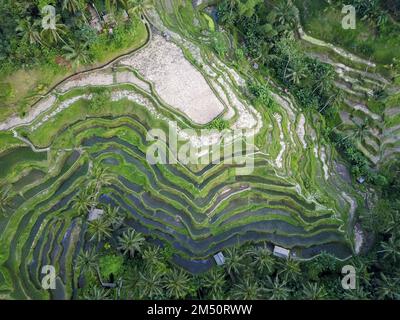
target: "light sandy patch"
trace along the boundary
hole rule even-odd
[[[116,75],[116,82],[119,83],[129,83],[133,84],[146,91],[147,92],[151,92],[150,87],[147,83],[136,77],[134,73],[129,71],[124,71],[122,72],[117,72]]]
[[[111,85],[114,83],[113,76],[111,73],[103,71],[95,71],[77,75],[68,80],[60,85],[57,90],[64,93],[64,92],[68,91],[73,88],[87,86],[98,86]]]
[[[364,240],[364,234],[361,228],[357,223],[354,227],[354,235],[355,249],[355,253],[358,254],[360,253]]]
[[[215,62],[215,64],[213,64],[214,67],[219,66],[217,67],[221,68],[229,73],[234,80],[237,86],[244,86],[245,84],[245,80],[233,69],[227,66],[222,62],[214,55],[213,54],[213,58]]]
[[[271,95],[276,102],[284,108],[288,115],[291,122],[294,123],[296,118],[295,114],[294,112],[295,108],[292,102],[292,101],[273,92],[271,92]]]
[[[222,100],[225,104],[227,108],[225,114],[223,115],[223,119],[225,120],[229,120],[233,118],[235,114],[235,112],[233,108],[232,109],[231,104],[226,93],[223,89],[224,88],[225,88],[222,84],[213,79],[209,80],[212,82],[213,86],[217,92],[217,93]]]
[[[326,151],[324,146],[323,145],[320,149],[320,158],[322,163],[322,167],[324,172],[324,176],[325,180],[328,180],[329,176],[329,172],[327,162],[326,155]]]
[[[278,168],[282,168],[283,164],[283,155],[286,149],[286,145],[284,140],[284,136],[281,121],[282,123],[282,117],[280,114],[276,113],[273,115],[277,122],[279,130],[280,130],[280,141],[281,149],[275,161],[275,163]]]
[[[26,117],[22,118],[17,116],[15,116],[0,124],[0,130],[8,130],[17,126],[18,126],[31,123],[32,121],[42,113],[50,109],[56,100],[56,97],[53,95],[49,95],[43,99],[38,102],[35,107],[31,109],[31,110]]]
[[[305,140],[305,118],[303,114],[300,114],[299,121],[296,128],[297,134],[302,144],[304,149],[307,147],[307,144]]]
[[[124,90],[120,90],[122,91],[116,91],[112,93],[111,98],[112,101],[118,101],[123,99],[127,99],[138,104],[146,107],[156,118],[160,118],[160,115],[156,110],[150,100],[135,92]]]
[[[218,99],[200,72],[195,69],[185,58],[180,48],[171,42],[166,41],[164,38],[158,35],[154,35],[153,39],[147,47],[131,56],[121,60],[121,64],[129,65],[137,70],[146,79],[153,83],[158,94],[166,103],[184,113],[194,122],[200,124],[205,124],[209,122],[219,115],[224,109],[223,105]]]

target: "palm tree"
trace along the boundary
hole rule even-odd
[[[259,285],[252,279],[248,277],[246,277],[239,283],[234,285],[232,290],[231,293],[233,299],[246,300],[255,300],[260,298],[260,295],[261,291]]]
[[[345,291],[344,295],[344,299],[351,300],[369,300],[370,298],[370,294],[363,289],[360,285],[357,285],[356,289],[352,290],[353,289],[347,290]]]
[[[165,272],[167,267],[165,263],[164,262],[165,259],[159,246],[151,246],[147,248],[146,248],[142,254],[142,258],[145,262],[147,267],[152,268],[161,272]]]
[[[55,22],[57,23],[52,27],[43,29],[40,35],[42,39],[47,40],[48,44],[57,43],[60,41],[65,43],[65,42],[62,36],[66,34],[66,27],[64,24]],[[57,21],[61,18],[58,14],[56,17],[56,21]]]
[[[313,93],[318,90],[319,93],[327,92],[328,91],[332,88],[334,79],[336,74],[335,73],[331,68],[327,68],[325,73],[324,71],[321,76],[317,79],[316,84],[312,92]]]
[[[118,237],[118,244],[119,242],[118,249],[124,252],[123,253],[123,254],[127,254],[132,258],[133,258],[135,253],[137,252],[141,252],[141,249],[145,239],[141,233],[137,232],[133,229],[129,229],[129,230],[124,232],[121,237]]]
[[[139,294],[141,299],[145,298],[149,299],[162,298],[163,296],[163,273],[159,272],[160,271],[155,271],[151,268],[147,269],[145,275],[141,272],[139,273],[140,277],[137,283],[138,289]]]
[[[385,233],[389,234],[393,234],[395,236],[400,236],[399,230],[398,226],[400,225],[400,214],[397,212],[399,211],[393,211],[389,218],[389,220],[385,229]],[[394,205],[398,208],[400,207],[400,203]],[[400,201],[395,201],[398,202]]]
[[[366,118],[361,124],[356,124],[356,129],[354,133],[353,138],[355,141],[360,143],[364,141],[365,138],[368,133],[371,122],[371,120],[370,118]]]
[[[73,209],[74,209],[80,214],[86,214],[92,206],[93,202],[91,198],[88,194],[87,189],[84,191],[80,191],[75,197],[73,203]]]
[[[11,196],[10,194],[11,186],[5,186],[0,189],[0,214],[2,214],[6,215],[7,211],[10,209],[11,205]]]
[[[287,283],[286,281],[280,281],[278,276],[276,276],[273,282],[269,276],[267,282],[268,286],[265,290],[269,295],[269,299],[272,300],[284,300],[288,299],[290,294],[291,290],[286,287]]]
[[[75,268],[81,272],[79,273],[85,273],[83,272],[90,271],[88,272],[93,273],[98,270],[97,269],[98,265],[97,263],[98,259],[98,255],[93,247],[92,249],[84,251],[81,252],[77,257]]]
[[[16,29],[17,34],[21,37],[23,42],[27,42],[30,44],[34,44],[41,43],[41,38],[38,27],[39,25],[39,21],[33,21],[30,17],[20,21],[18,26]]]
[[[94,186],[95,191],[94,192],[97,199],[98,192],[99,194],[101,188],[104,186],[110,185],[112,180],[112,177],[108,170],[108,168],[100,166],[101,165],[94,165],[92,169],[91,176],[92,182]]]
[[[275,265],[275,261],[269,250],[265,247],[256,247],[256,248],[249,250],[246,254],[250,255],[252,257],[252,261],[251,264],[256,270],[262,274],[265,272],[268,274],[272,274],[274,272],[275,268],[274,263]]]
[[[80,0],[63,0],[62,5],[62,10],[68,9],[66,10],[70,11],[68,12],[75,13],[82,10],[84,5],[84,1]]]
[[[381,242],[381,244],[382,250],[378,251],[378,253],[383,253],[384,255],[384,259],[386,259],[390,258],[393,262],[394,264],[400,257],[400,240],[397,239],[393,236],[392,235],[388,242]]]
[[[296,8],[291,2],[287,1],[281,1],[275,8],[276,15],[276,19],[280,25],[285,25],[290,27],[293,28],[296,26],[297,22],[297,10]]]
[[[226,250],[226,255],[225,262],[226,268],[232,279],[236,274],[238,274],[240,270],[244,267],[243,261],[242,263],[243,258],[238,249],[239,248],[234,247]]]
[[[89,300],[107,300],[109,297],[109,291],[107,291],[103,288],[100,288],[96,286],[93,286],[89,291],[88,293],[84,294],[84,299]]]
[[[203,277],[202,283],[205,288],[208,289],[208,292],[212,299],[216,299],[220,298],[223,294],[225,285],[226,285],[225,274],[221,269],[214,268],[209,272],[208,272],[204,278]]]
[[[99,242],[101,242],[104,238],[111,237],[111,231],[112,231],[108,222],[108,221],[105,220],[101,218],[89,222],[89,231],[92,235],[90,240],[94,240],[95,239]]]
[[[391,299],[396,300],[400,299],[400,286],[399,279],[388,278],[385,274],[382,273],[380,278],[378,281],[377,295],[379,299]]]
[[[174,299],[184,299],[191,291],[191,286],[190,279],[187,274],[187,273],[180,269],[179,270],[174,268],[174,269],[167,271],[166,278],[164,282],[164,286],[166,290],[167,297]]]
[[[356,128],[354,130],[352,133],[343,138],[343,140],[345,140],[349,138],[353,139],[355,142],[356,143],[362,143],[367,135],[368,134],[371,123],[371,120],[368,116],[363,122],[359,123],[355,123]]]
[[[63,48],[62,48],[65,52],[63,55],[65,59],[72,62],[73,66],[77,68],[83,64],[87,64],[91,62],[92,60],[88,50],[89,46],[87,42],[74,41],[67,45],[63,46]]]
[[[107,10],[108,11],[114,12],[117,7],[118,7],[118,2],[120,1],[116,0],[105,0],[105,7]]]
[[[302,64],[298,64],[300,65],[290,67],[288,68],[288,72],[285,76],[285,78],[289,79],[290,82],[294,84],[299,85],[300,81],[306,77],[306,67]]]
[[[300,266],[299,262],[289,258],[285,262],[281,271],[278,273],[279,275],[283,273],[283,277],[286,282],[290,282],[291,281],[296,282],[297,279],[301,272]]]
[[[124,214],[120,212],[120,208],[118,207],[113,207],[110,205],[108,205],[105,210],[103,217],[111,225],[114,230],[116,230],[122,226],[125,216]]]
[[[313,283],[309,282],[305,284],[303,284],[303,298],[309,300],[322,300],[326,298],[327,297],[327,293],[325,287],[322,285],[317,284],[319,283]]]

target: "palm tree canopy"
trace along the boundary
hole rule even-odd
[[[231,274],[238,274],[240,270],[244,267],[242,256],[239,251],[236,247],[234,247],[226,250],[225,264],[228,272]]]
[[[234,284],[232,292],[231,290],[232,298],[236,299],[245,300],[255,300],[260,298],[261,289],[255,280],[248,277],[246,277],[238,284]]]
[[[128,229],[130,230],[123,232],[122,236],[118,237],[118,244],[119,242],[118,249],[122,251],[123,251],[124,254],[129,254],[130,257],[133,257],[136,252],[141,252],[141,249],[145,239],[141,233],[137,232],[133,229]]]
[[[140,297],[149,299],[162,298],[163,296],[163,278],[162,280],[163,275],[161,272],[155,271],[151,268],[148,268],[145,273],[140,272],[140,277],[137,283],[139,294]]]
[[[166,291],[168,297],[175,299],[183,299],[191,292],[191,288],[190,279],[185,271],[176,269],[172,269],[166,274],[166,278],[164,284]]]
[[[225,276],[225,272],[221,269],[213,268],[203,279],[202,283],[205,288],[208,289],[210,295],[212,299],[221,298],[222,294],[223,294],[226,283]]]
[[[98,256],[95,249],[93,248],[91,249],[86,251],[82,251],[78,256],[76,262],[75,267],[83,273],[86,271],[88,271],[92,272],[96,270],[98,265]]]
[[[89,231],[92,235],[91,240],[95,239],[99,242],[103,240],[105,238],[111,237],[111,229],[109,223],[105,220],[100,218],[89,222]]]
[[[63,47],[64,53],[65,52],[63,56],[69,61],[71,61],[75,67],[79,67],[83,64],[87,64],[91,62],[92,61],[91,57],[89,53],[88,44],[88,42],[85,42],[76,41],[64,46]]]

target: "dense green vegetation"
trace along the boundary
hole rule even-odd
[[[86,1],[82,0],[18,1],[5,0],[0,3],[0,94],[1,120],[5,119],[13,113],[23,116],[29,111],[29,107],[58,82],[72,73],[107,62],[121,54],[136,48],[145,42],[146,31],[138,16],[138,7],[145,5],[145,1]],[[55,6],[56,20],[55,29],[43,29],[42,24],[49,12],[41,10],[47,5]],[[93,21],[98,21],[100,32],[93,27]],[[113,18],[104,21],[103,14],[107,14]],[[124,13],[130,16],[126,20]]]

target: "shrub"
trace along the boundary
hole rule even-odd
[[[100,273],[103,279],[108,281],[111,275],[116,276],[120,274],[124,260],[122,256],[120,255],[112,254],[108,254],[99,258],[99,267]]]

